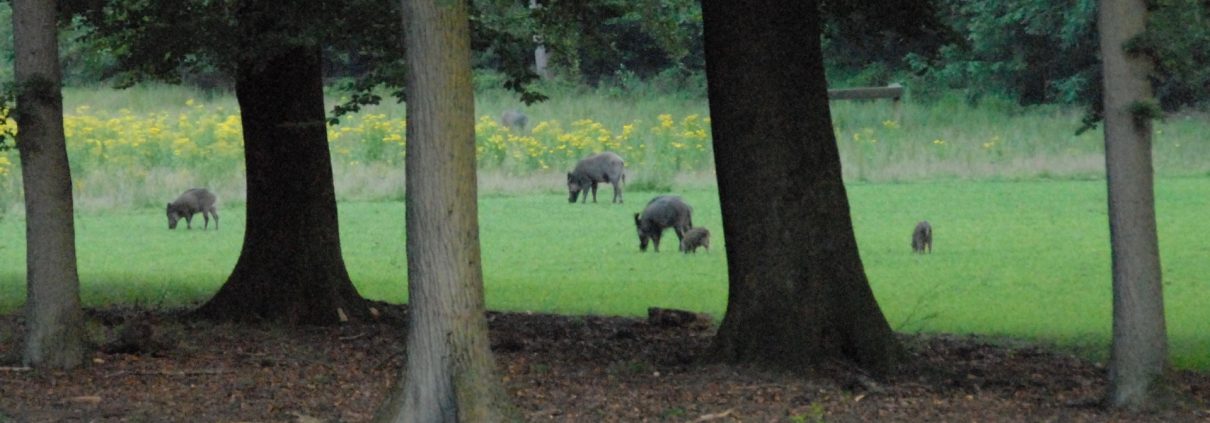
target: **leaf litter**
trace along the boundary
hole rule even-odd
[[[984,422],[1179,422],[1210,421],[1210,374],[1173,371],[1170,406],[1161,411],[1137,412],[1108,409],[1101,404],[1108,378],[1104,366],[1064,352],[1019,342],[1007,343],[977,336],[899,335],[910,355],[892,375],[877,379],[839,362],[807,375],[746,366],[721,364],[707,360],[713,327],[687,315],[638,318],[489,312],[490,338],[500,377],[522,419],[534,422],[863,422],[979,421]],[[0,422],[367,422],[397,378],[403,364],[407,306],[379,304],[380,320],[329,327],[219,324],[186,320],[181,312],[120,309],[88,310],[89,332],[97,345],[84,367],[66,371],[44,371],[21,368],[19,359],[23,322],[20,314],[0,317]]]

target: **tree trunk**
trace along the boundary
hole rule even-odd
[[[1154,201],[1151,150],[1151,116],[1139,115],[1138,105],[1156,104],[1148,79],[1151,66],[1148,58],[1125,52],[1124,43],[1144,32],[1147,18],[1146,2],[1142,0],[1102,1],[1098,12],[1104,73],[1104,107],[1108,202],[1113,267],[1113,339],[1109,369],[1110,384],[1108,401],[1116,407],[1143,408],[1152,406],[1161,387],[1167,361],[1167,346]]]
[[[64,137],[60,71],[59,67],[55,0],[13,0],[12,7],[15,81],[18,87],[15,119],[20,129],[16,138],[20,156],[26,209],[27,271],[26,335],[23,362],[30,367],[71,368],[80,365],[84,360],[83,325],[76,257],[71,177]]]
[[[408,71],[407,86],[406,225],[410,308],[406,363],[398,383],[376,421],[403,422],[493,422],[507,420],[507,399],[496,373],[487,335],[478,225],[474,133],[474,107],[470,65],[470,42],[467,2],[429,0],[403,0]]]
[[[535,64],[534,68],[535,72],[541,79],[546,80],[551,78],[550,72],[548,66],[549,56],[541,36],[535,36],[535,41],[537,44],[534,50],[534,54]],[[532,10],[536,10],[542,7],[537,0],[530,0],[529,7]]]
[[[830,114],[819,40],[819,17],[816,1],[778,1],[738,2],[723,0],[703,0],[709,99],[729,270],[729,299],[726,314],[713,345],[713,353],[723,361],[757,363],[792,369],[804,369],[840,358],[876,372],[889,371],[902,352],[872,294],[857,248]]]
[[[318,47],[295,47],[277,56],[241,63],[237,71],[236,94],[240,106],[244,137],[247,186],[247,220],[242,251],[231,275],[217,294],[196,312],[203,317],[218,320],[251,321],[265,320],[297,324],[333,324],[345,319],[365,319],[368,315],[368,307],[351,282],[341,255],[337,209],[325,121],[322,85],[320,51]]]

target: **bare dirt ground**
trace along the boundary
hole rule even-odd
[[[841,366],[810,376],[703,362],[713,332],[710,327],[655,324],[643,319],[490,313],[491,339],[503,381],[525,421],[594,422],[672,421],[677,422],[819,422],[878,421],[1165,422],[1210,421],[1210,375],[1185,372],[1173,376],[1175,404],[1164,412],[1134,413],[1108,410],[1098,404],[1106,385],[1106,370],[1100,365],[1035,346],[1006,344],[973,337],[903,336],[911,357],[894,375],[878,381]],[[183,321],[170,312],[148,314],[126,310],[89,311],[90,333],[102,343],[84,368],[62,372],[30,371],[16,368],[22,324],[20,316],[0,317],[0,365],[11,366],[0,370],[0,422],[367,422],[397,376],[403,361],[404,308],[388,307],[381,322],[326,328],[287,328]],[[116,342],[123,327],[139,327],[152,336],[133,343]]]

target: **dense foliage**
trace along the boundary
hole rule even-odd
[[[1100,93],[1095,0],[1001,2],[990,0],[899,0],[872,6],[851,2],[821,2],[826,19],[823,38],[830,82],[835,86],[865,86],[901,82],[909,87],[913,98],[927,101],[957,90],[972,102],[992,96],[1023,104],[1094,104]],[[531,3],[525,0],[472,0],[473,59],[483,88],[507,87],[525,93],[525,101],[539,100],[542,96],[525,90],[535,79],[533,48],[541,43],[551,52],[551,67],[560,82],[624,91],[648,90],[704,95],[701,12],[695,0],[550,0]],[[231,13],[237,2],[193,0],[182,4],[112,0],[97,2],[73,2],[63,11],[62,54],[65,83],[70,86],[109,81],[123,85],[150,78],[178,81],[204,88],[230,88],[229,64],[249,49],[237,49],[239,34]],[[380,99],[370,88],[401,82],[402,54],[397,2],[381,0],[308,3],[310,12],[293,17],[295,36],[325,40],[325,75],[333,85],[357,94],[349,97],[351,107]],[[1202,106],[1210,92],[1210,68],[1201,65],[1210,59],[1210,13],[1200,0],[1155,0],[1148,34],[1136,44],[1139,52],[1155,58],[1153,80],[1162,105],[1166,110]],[[11,42],[11,12],[7,2],[0,2],[0,46]],[[11,48],[0,48],[0,81],[11,81]],[[272,47],[272,37],[257,48]]]
[[[1032,0],[1005,2],[990,0],[940,0],[943,21],[963,37],[961,42],[941,46],[939,58],[929,60],[912,55],[907,58],[910,86],[917,97],[929,98],[950,90],[962,90],[971,101],[991,95],[1007,98],[1022,104],[1099,104],[1101,86],[1095,0],[1075,0],[1063,2]],[[1164,109],[1173,110],[1185,107],[1204,107],[1210,85],[1210,70],[1202,65],[1210,55],[1210,13],[1203,2],[1196,0],[1157,0],[1151,3],[1153,9],[1146,36],[1136,44],[1137,52],[1151,56],[1157,66],[1151,78]]]

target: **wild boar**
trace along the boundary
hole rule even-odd
[[[703,247],[708,253],[709,249],[710,239],[710,234],[709,230],[703,227],[693,227],[685,232],[680,245],[680,250],[687,254],[691,252],[695,254],[698,247]]]
[[[912,248],[915,253],[931,253],[932,241],[932,228],[928,221],[920,221],[916,226],[913,232],[911,244]]]
[[[582,191],[583,193],[583,203],[586,203],[590,189],[595,204],[598,183],[604,182],[613,184],[614,197],[612,203],[623,203],[623,197],[621,185],[625,180],[623,159],[614,152],[603,152],[580,160],[572,171],[568,173],[569,202],[574,204]]]
[[[501,125],[515,132],[524,131],[528,123],[528,117],[522,112],[514,110],[509,110],[502,113],[500,119]]]
[[[659,252],[659,243],[664,229],[672,227],[679,240],[683,240],[685,232],[692,227],[691,214],[692,208],[683,201],[680,196],[662,195],[652,199],[641,213],[636,213],[634,217],[638,235],[640,240],[640,251],[645,252],[649,241],[654,245],[655,252]]]
[[[167,204],[166,210],[169,229],[175,229],[179,220],[183,218],[187,223],[187,229],[191,229],[191,219],[194,214],[201,212],[205,220],[204,229],[208,229],[210,217],[214,219],[217,231],[219,227],[219,217],[216,206],[216,196],[204,188],[194,188],[186,191],[174,201]]]

